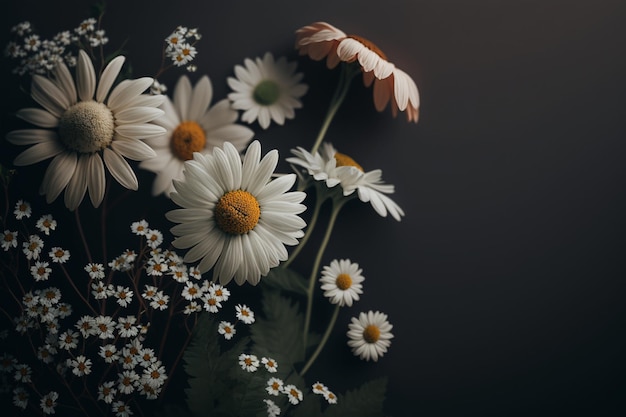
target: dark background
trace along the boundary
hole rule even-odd
[[[503,416],[626,415],[626,265],[626,197],[624,186],[626,140],[626,3],[622,1],[497,1],[425,0],[373,2],[324,1],[110,1],[103,23],[108,34],[110,51],[124,42],[134,76],[152,75],[158,69],[163,38],[177,25],[197,26],[202,34],[193,80],[206,73],[212,78],[216,101],[230,92],[225,82],[235,65],[268,51],[297,60],[310,88],[294,120],[264,131],[253,125],[264,152],[277,147],[284,158],[294,146],[311,147],[338,74],[294,52],[295,29],[322,19],[347,32],[366,36],[385,51],[390,60],[416,80],[422,99],[420,122],[416,125],[374,110],[370,91],[356,81],[326,138],[369,170],[381,167],[386,181],[396,185],[395,199],[407,213],[402,222],[380,218],[368,205],[351,203],[338,224],[324,261],[347,257],[360,264],[366,278],[362,300],[339,316],[338,329],[318,361],[325,366],[311,375],[341,392],[368,378],[390,376],[387,406],[389,416]],[[4,48],[12,25],[29,19],[44,38],[74,27],[89,15],[89,1],[9,1],[1,15],[0,40]],[[351,316],[370,309],[387,312],[396,334],[389,352],[376,364],[360,362],[350,354],[343,333]],[[16,123],[10,114],[28,103],[4,58],[2,62],[2,134]],[[134,219],[145,214],[154,225],[170,203],[165,199],[148,200],[151,176],[138,171],[145,203],[127,207]],[[31,167],[20,175],[30,177],[33,190],[39,186],[41,168]],[[2,142],[2,163],[10,163],[18,150]],[[170,71],[160,79],[171,87],[182,71]]]

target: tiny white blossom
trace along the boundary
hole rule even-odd
[[[56,400],[57,400],[59,396],[57,392],[51,391],[43,396],[40,401],[40,405],[44,414],[55,414],[55,408],[57,404]]]
[[[237,319],[241,321],[245,324],[250,324],[254,323],[255,319],[254,314],[245,304],[238,304],[236,307],[236,315]]]
[[[131,231],[137,235],[141,236],[145,236],[149,228],[149,224],[146,220],[142,219],[142,220],[135,222],[134,221],[131,225]]]
[[[32,211],[31,204],[21,199],[19,200],[18,200],[15,206],[14,213],[15,216],[17,220],[20,220],[25,217],[30,218]]]
[[[8,251],[11,248],[17,248],[17,243],[18,232],[16,231],[5,230],[4,232],[0,232],[0,245],[4,251]]]
[[[235,333],[236,335],[236,330],[232,323],[226,321],[222,321],[219,323],[218,330],[219,334],[222,334],[226,340],[231,340]]]
[[[57,224],[56,220],[54,220],[51,214],[47,214],[38,219],[36,223],[36,226],[39,230],[49,236],[51,229],[52,231],[56,229]]]
[[[54,247],[50,250],[49,255],[51,259],[53,263],[60,263],[62,264],[65,263],[69,260],[70,256],[70,252],[67,250],[63,249],[60,247]]]
[[[271,377],[267,382],[266,391],[271,395],[277,396],[281,393],[283,392],[283,387],[284,385],[283,380],[275,377]]]
[[[289,401],[292,405],[297,405],[301,400],[302,402],[303,396],[302,391],[299,390],[295,385],[291,384],[284,386],[283,391],[287,396]]]
[[[243,353],[238,357],[239,361],[239,365],[243,368],[242,369],[248,372],[254,372],[258,369],[259,365],[259,361],[256,355],[252,355],[244,354]]]
[[[89,274],[90,278],[95,279],[103,279],[105,276],[104,270],[104,266],[102,264],[98,263],[89,263],[85,266],[84,270]]]
[[[278,364],[274,359],[267,357],[262,357],[262,361],[261,359],[262,365],[263,363],[265,367],[268,372],[273,373],[277,372]]]

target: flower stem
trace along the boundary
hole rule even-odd
[[[309,279],[309,285],[306,293],[307,297],[306,311],[303,334],[303,349],[306,351],[308,335],[311,319],[313,299],[317,275],[323,254],[328,243],[335,223],[341,208],[349,199],[343,198],[333,199],[333,205],[326,231],[317,253]]]
[[[342,69],[338,83],[332,98],[324,120],[314,144],[311,150],[311,154],[315,154],[321,143],[327,131],[330,124],[345,98],[349,89],[352,80],[358,72],[353,65],[347,64],[342,64]]]
[[[79,212],[79,208],[77,207],[74,212],[75,214],[75,219],[77,227],[81,240],[83,244],[87,259],[89,263],[92,263],[92,259],[88,244],[83,230]]]
[[[304,375],[315,361],[319,354],[323,349],[333,329],[337,319],[340,308],[339,303],[335,307],[333,314],[325,332],[321,340],[316,349],[300,372],[299,371],[300,376],[304,376]]]

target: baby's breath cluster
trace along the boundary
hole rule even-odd
[[[65,30],[57,33],[50,39],[41,38],[30,21],[24,21],[10,28],[14,38],[5,47],[5,55],[16,62],[13,72],[20,75],[46,74],[53,70],[59,62],[64,62],[70,67],[76,66],[78,48],[90,49],[106,45],[109,41],[105,31],[99,27],[97,18],[89,18],[84,20],[76,27],[71,30]]]
[[[165,38],[165,54],[171,61],[173,65],[180,67],[186,66],[186,69],[190,72],[195,72],[197,68],[195,65],[190,65],[190,62],[195,58],[197,51],[194,45],[201,39],[201,34],[199,33],[197,28],[188,28],[184,26],[178,26],[170,35]]]

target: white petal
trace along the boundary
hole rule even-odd
[[[112,109],[115,112],[123,110],[134,99],[148,89],[153,82],[153,78],[149,77],[144,77],[134,80],[125,80],[116,86],[111,93],[107,103],[108,107]]]
[[[94,207],[98,207],[104,198],[106,181],[105,171],[103,162],[99,154],[95,153],[90,156],[87,174],[88,180],[88,187],[90,199]]]
[[[69,70],[65,64],[66,63],[60,62],[55,68],[53,72],[57,81],[57,84],[59,87],[65,94],[69,101],[70,105],[76,104],[77,100],[77,93],[74,81]]]
[[[126,139],[120,137],[112,142],[111,147],[114,151],[127,158],[134,160],[141,161],[146,159],[155,157],[156,155],[155,151],[150,147],[141,141],[134,139]]]
[[[26,121],[39,127],[48,128],[53,128],[58,127],[59,119],[49,112],[45,110],[37,108],[25,108],[19,110],[16,114],[16,116]]]
[[[34,75],[31,84],[31,95],[35,101],[51,113],[58,118],[63,114],[69,105],[69,100],[64,96],[62,91],[53,83],[49,80],[39,75]]]
[[[7,141],[13,144],[18,145],[28,145],[40,143],[45,142],[58,141],[58,136],[56,131],[40,129],[22,129],[9,132],[6,136]]]
[[[87,179],[89,159],[89,155],[85,154],[81,154],[76,165],[75,171],[65,189],[64,200],[66,207],[71,211],[75,210],[80,204],[83,198],[87,188]]]
[[[212,89],[212,85],[207,75],[201,77],[194,87],[189,104],[188,115],[188,120],[198,121],[206,111],[208,108],[212,99],[213,90]]]
[[[63,146],[56,141],[46,141],[34,145],[24,151],[15,158],[14,164],[18,166],[24,166],[33,164],[60,154],[65,150]]]
[[[120,125],[115,128],[115,132],[124,137],[134,139],[144,139],[154,137],[161,135],[167,131],[164,128],[150,123],[145,123],[143,124],[132,124]]]
[[[174,92],[173,101],[179,117],[181,121],[189,120],[188,113],[189,105],[189,101],[191,97],[192,92],[192,88],[191,83],[189,79],[186,75],[182,75],[179,79],[175,87]]]
[[[118,124],[140,124],[149,122],[155,119],[160,117],[164,114],[163,110],[157,108],[149,107],[131,107],[123,110],[115,114],[115,119]]]
[[[85,51],[81,49],[79,52],[76,76],[76,81],[79,99],[83,101],[89,101],[93,99],[96,86],[96,74],[91,60]]]
[[[77,163],[77,158],[75,152],[65,152],[56,156],[51,162],[46,170],[40,189],[40,194],[46,194],[46,200],[49,204],[56,199],[60,193],[66,186],[74,174]]]
[[[124,158],[109,148],[105,148],[103,154],[105,164],[114,179],[127,189],[136,190],[138,189],[138,181],[133,170]]]
[[[105,99],[111,88],[121,69],[123,65],[125,60],[125,56],[118,56],[111,61],[110,61],[102,73],[98,85],[96,93],[96,101],[102,103]]]

